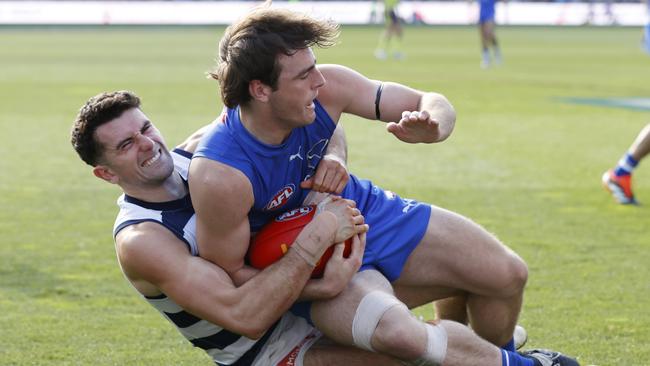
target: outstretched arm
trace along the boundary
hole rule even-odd
[[[452,132],[455,125],[455,112],[448,101],[443,95],[435,93],[425,93],[421,95],[418,107],[412,111],[407,110],[403,111],[400,119],[395,122],[389,122],[386,127],[388,131],[404,142],[413,143],[423,142],[424,143],[432,143],[444,141]],[[392,92],[392,87],[388,92]]]
[[[320,65],[319,69],[323,74],[327,82],[320,91],[319,98],[332,118],[337,121],[342,113],[349,113],[369,119],[377,119],[388,122],[387,130],[401,140],[410,143],[416,143],[420,142],[429,143],[444,141],[451,133],[455,125],[456,113],[450,102],[442,94],[431,92],[422,92],[397,83],[388,82],[384,83],[370,79],[351,69],[338,65]]]

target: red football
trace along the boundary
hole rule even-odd
[[[248,259],[251,266],[258,269],[262,269],[270,265],[280,259],[287,251],[302,230],[313,218],[316,211],[316,206],[304,206],[286,212],[280,215],[265,225],[252,240],[248,253]],[[312,278],[317,278],[322,277],[326,263],[333,254],[333,246],[330,246],[324,253],[318,262],[312,273]],[[352,239],[348,239],[345,244],[344,255],[346,257],[350,256]]]

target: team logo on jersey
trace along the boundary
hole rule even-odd
[[[316,169],[317,166],[320,161],[327,146],[329,141],[328,139],[321,139],[315,144],[310,148],[306,155],[308,163],[308,168],[312,169]]]
[[[312,146],[306,154],[307,162],[307,171],[304,177],[303,176],[303,181],[310,179],[315,172],[318,165],[321,159],[328,144],[329,140],[327,139],[321,139],[316,143]]]
[[[271,200],[265,207],[266,210],[272,210],[277,208],[287,203],[289,199],[295,191],[295,187],[293,184],[289,184],[276,193]]]
[[[289,160],[290,162],[297,158],[299,158],[302,162],[303,158],[300,153],[301,151],[302,146],[299,146],[298,152],[289,156]]]
[[[313,206],[303,206],[305,207],[300,207],[286,212],[282,214],[275,218],[276,223],[277,222],[284,222],[293,220],[304,216],[308,214],[313,210]]]
[[[402,199],[402,200],[405,204],[405,205],[402,210],[403,213],[408,213],[409,210],[414,207],[418,205],[418,204],[419,203],[412,199]]]

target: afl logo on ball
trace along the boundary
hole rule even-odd
[[[268,210],[272,210],[282,206],[283,205],[288,202],[288,201],[291,196],[295,191],[295,187],[293,184],[289,184],[276,193],[269,203],[267,205],[265,209]]]
[[[296,219],[304,216],[308,214],[313,210],[313,206],[303,206],[305,207],[300,207],[286,212],[275,218],[275,221],[280,222],[284,222]]]

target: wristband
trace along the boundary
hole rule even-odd
[[[310,257],[307,253],[306,249],[305,249],[300,245],[298,241],[296,241],[292,246],[292,247],[297,254],[312,268],[316,268],[317,262],[313,259],[308,258]]]
[[[331,202],[332,200],[331,196],[329,195],[326,196],[322,201],[317,204],[316,209],[316,215],[320,214],[325,208],[325,205]]]

